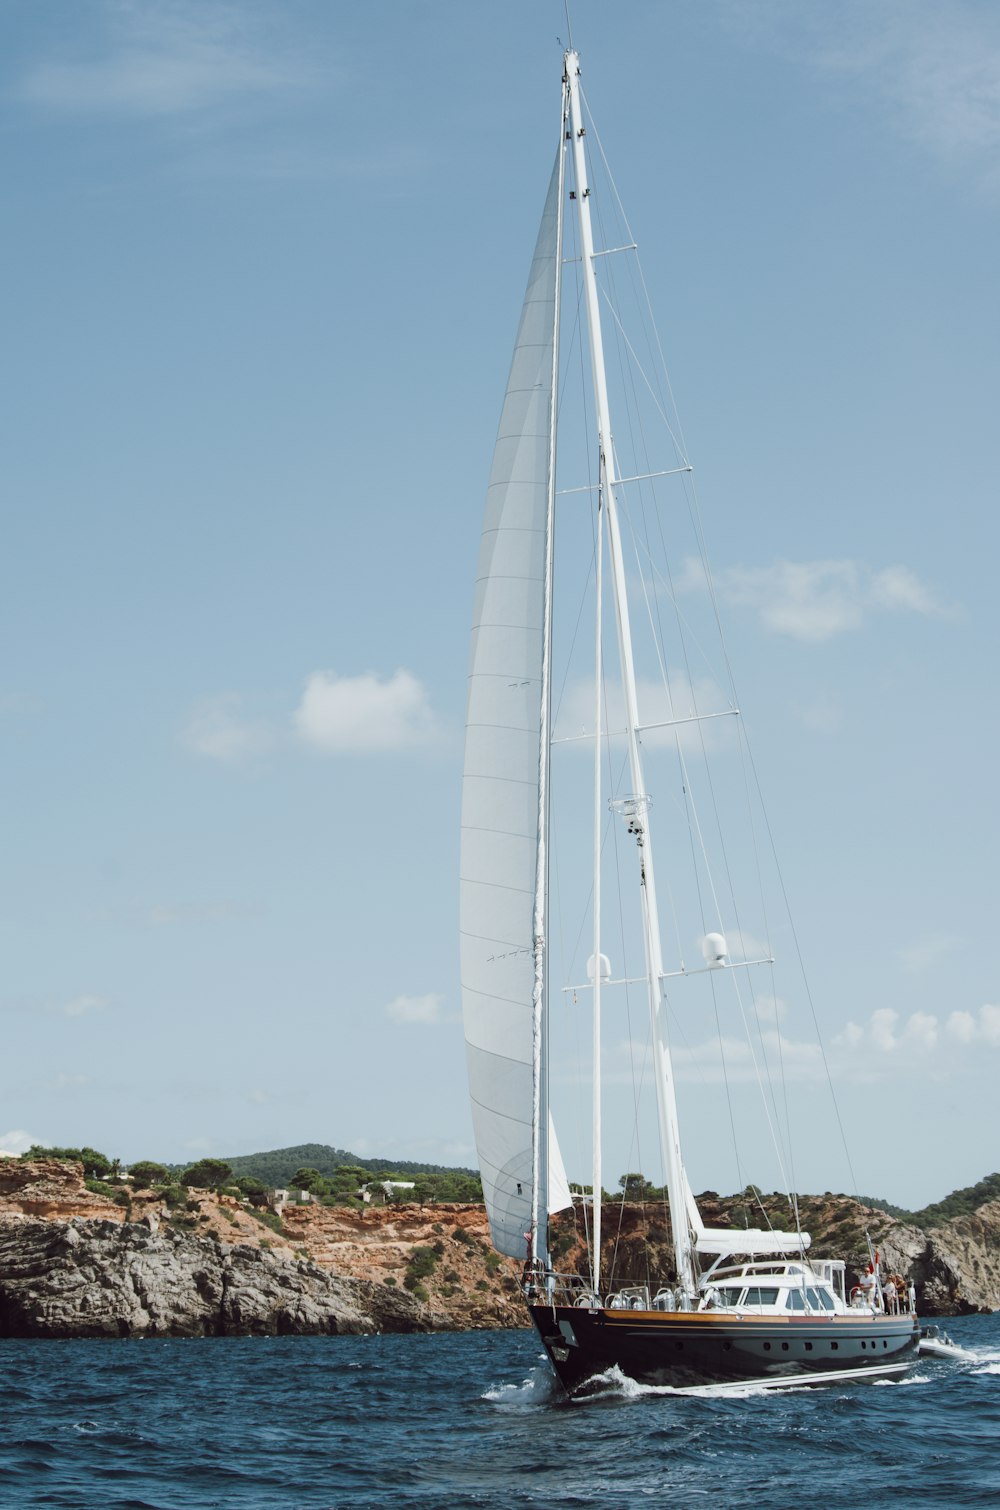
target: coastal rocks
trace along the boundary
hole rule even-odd
[[[433,1324],[415,1300],[386,1286],[338,1277],[310,1262],[250,1245],[231,1245],[176,1230],[153,1232],[148,1224],[109,1221],[55,1222],[21,1217],[0,1222],[0,1336],[68,1337],[320,1334],[429,1331]]]
[[[105,1195],[87,1190],[83,1176],[83,1167],[80,1163],[49,1158],[42,1158],[25,1161],[12,1158],[0,1159],[0,1201],[4,1213],[68,1219],[75,1217],[120,1221],[124,1219],[124,1210]]]
[[[314,1204],[286,1207],[282,1214],[285,1236],[322,1266],[342,1275],[378,1280],[389,1286],[409,1285],[434,1325],[453,1329],[523,1327],[529,1324],[520,1289],[521,1263],[500,1256],[493,1250],[484,1206],[452,1203],[408,1204],[362,1208],[326,1207]]]
[[[924,1292],[934,1309],[928,1309],[927,1314],[951,1314],[1000,1310],[1000,1201],[991,1201],[968,1215],[955,1218],[931,1232],[928,1243],[927,1272],[924,1282]]]

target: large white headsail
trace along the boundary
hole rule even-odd
[[[532,1149],[532,1058],[533,920],[538,822],[546,525],[551,442],[552,371],[556,290],[559,165],[557,157],[536,244],[500,422],[487,495],[474,606],[463,791],[460,902],[462,997],[473,1120],[485,1199],[495,1247],[508,1255],[524,1258],[531,1219]],[[553,1138],[549,1150],[550,1166],[559,1164]]]

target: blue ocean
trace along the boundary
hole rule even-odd
[[[600,1397],[574,1404],[561,1397],[531,1332],[483,1332],[407,1337],[90,1341],[1,1341],[0,1506],[134,1510],[380,1510],[384,1507],[628,1507],[649,1504],[778,1510],[845,1507],[1000,1505],[1000,1315],[957,1319],[945,1325],[967,1354],[959,1360],[923,1360],[900,1382],[727,1397],[677,1395],[611,1380]]]

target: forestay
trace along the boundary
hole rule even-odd
[[[556,291],[559,164],[556,160],[534,254],[498,432],[487,495],[474,606],[463,789],[460,903],[462,997],[473,1121],[486,1204],[495,1248],[509,1256],[524,1257],[531,1218],[532,1150],[532,1058],[533,922],[539,818],[539,768],[547,509],[551,447],[552,373]],[[553,1135],[549,1147],[549,1210],[568,1203],[568,1190]]]

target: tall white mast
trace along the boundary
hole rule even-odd
[[[555,274],[545,538],[543,604],[543,636],[539,723],[537,840],[533,924],[532,1057],[532,1192],[529,1253],[543,1271],[548,1269],[549,1119],[546,1055],[546,1023],[548,980],[546,931],[547,927],[549,787],[551,756],[551,672],[554,533],[556,484],[556,435],[558,404],[559,341],[564,207],[565,155],[561,145],[567,114],[566,82],[562,94],[555,250]]]
[[[681,1286],[692,1293],[696,1286],[694,1250],[687,1208],[687,1184],[681,1157],[672,1066],[666,1040],[663,1007],[663,969],[648,813],[649,803],[644,784],[639,743],[639,720],[630,624],[616,495],[616,476],[592,233],[577,53],[569,49],[564,56],[565,78],[569,93],[571,135],[584,283],[598,431],[600,511],[606,519],[625,706],[626,737],[633,794],[629,806],[630,829],[638,845],[644,942],[653,1045],[656,1058],[656,1086],[662,1160],[667,1185],[676,1269]],[[599,1000],[600,951],[595,944],[594,977],[595,1000]],[[594,1190],[595,1213],[601,1192]]]

